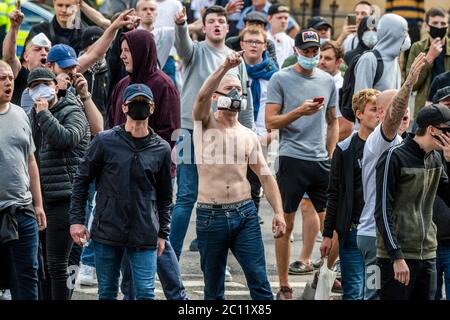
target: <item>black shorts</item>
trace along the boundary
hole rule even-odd
[[[331,164],[331,160],[321,161],[309,161],[283,156],[278,157],[278,170],[276,174],[277,180],[281,195],[284,213],[293,213],[297,211],[300,202],[306,191],[316,211],[319,213],[324,211],[326,207],[327,191],[329,180],[329,175]]]

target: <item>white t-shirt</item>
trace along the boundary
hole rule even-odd
[[[362,180],[365,205],[360,218],[357,234],[359,235],[376,237],[376,225],[374,216],[376,200],[376,165],[383,152],[392,147],[402,142],[402,138],[397,134],[393,141],[387,141],[381,131],[381,123],[375,129],[369,136],[366,141],[364,148],[364,153],[362,163]]]
[[[274,35],[270,32],[267,33],[268,39],[273,41],[275,45],[276,50],[276,54],[278,65],[281,67],[283,64],[285,59],[294,54],[294,50],[293,49],[294,45],[294,41],[295,40],[290,37],[284,32],[280,32]]]
[[[261,89],[260,104],[256,121],[255,126],[256,124],[256,133],[259,137],[260,136],[267,134],[267,131],[265,123],[265,107],[267,99],[268,80],[260,79],[259,81]]]
[[[351,33],[353,34],[349,34],[344,40],[342,46],[345,53],[356,48],[358,46],[359,42],[359,40],[355,33]]]
[[[338,93],[336,97],[336,114],[337,118],[343,117],[342,116],[339,106],[339,89],[342,88],[343,84],[343,80],[344,80],[340,71],[335,75],[333,76],[336,87],[336,92]]]
[[[157,8],[157,14],[156,19],[154,25],[155,28],[164,27],[175,27],[174,17],[176,13],[180,12],[183,6],[179,0],[156,0]]]

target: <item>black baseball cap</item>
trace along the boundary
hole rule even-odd
[[[81,37],[81,47],[84,49],[95,42],[101,37],[104,32],[104,30],[99,27],[95,26],[88,26],[84,31]]]
[[[416,122],[419,128],[425,128],[429,126],[434,126],[444,124],[450,125],[450,109],[445,106],[437,104],[431,104],[433,105],[423,107],[419,112],[416,118]]]
[[[446,86],[446,87],[439,89],[437,91],[433,97],[433,103],[438,103],[438,102],[448,98],[450,97],[450,86]]]
[[[33,82],[38,81],[54,81],[56,84],[56,77],[55,75],[50,69],[46,68],[39,67],[34,69],[29,73],[27,80],[27,86],[29,87]]]
[[[270,16],[279,13],[290,13],[290,10],[288,6],[281,4],[277,3],[270,6],[268,10],[268,15]]]
[[[313,46],[320,47],[320,38],[317,32],[313,29],[309,28],[301,31],[295,36],[295,46],[301,49],[305,49]]]
[[[249,13],[243,18],[244,22],[248,22],[259,23],[266,25],[267,25],[267,19],[265,15],[260,12],[254,11]]]
[[[308,23],[307,28],[310,28],[317,29],[323,26],[328,26],[326,27],[332,28],[331,24],[323,17],[319,16],[315,16],[310,19],[309,19]]]

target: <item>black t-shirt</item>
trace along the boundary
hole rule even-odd
[[[439,55],[434,61],[433,67],[432,70],[432,76],[431,81],[432,81],[439,75],[445,72],[446,71],[445,68],[444,64],[446,51],[445,48],[443,49]]]
[[[362,165],[363,153],[365,142],[357,135],[355,142],[354,148],[355,152],[354,163],[353,168],[354,166],[354,192],[353,209],[351,221],[356,224],[358,223],[362,211],[364,207],[363,191],[362,178]]]
[[[29,70],[22,66],[15,80],[14,81],[14,88],[12,100],[11,102],[17,106],[21,106],[21,99],[23,91],[27,88],[27,79],[29,74]]]

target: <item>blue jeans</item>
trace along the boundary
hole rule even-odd
[[[365,266],[365,273],[364,300],[379,300],[379,288],[372,287],[373,283],[373,277],[377,275],[374,273],[378,270],[376,253],[376,237],[357,235],[357,245],[361,253],[364,260]]]
[[[185,293],[185,289],[182,282],[180,269],[177,258],[169,241],[165,241],[165,249],[162,255],[157,258],[157,271],[159,279],[163,288],[164,293],[167,300],[187,300],[187,297]],[[124,295],[124,300],[135,300],[136,296],[133,283],[133,279],[130,264],[125,254],[122,263],[122,280],[121,289]]]
[[[201,268],[204,274],[204,300],[224,300],[224,282],[229,248],[243,269],[252,300],[273,300],[273,296],[267,275],[262,237],[256,209],[253,201],[243,206],[230,210],[213,210],[197,208],[197,216],[196,227],[199,250],[201,258]]]
[[[8,242],[4,245],[10,272],[9,275],[11,295],[13,300],[38,300],[38,250],[39,244],[38,231],[38,227],[36,219],[23,213],[21,210],[16,210],[16,216],[18,228],[19,239]]]
[[[94,241],[95,259],[98,284],[98,292],[100,300],[113,300],[117,299],[121,263],[123,255],[126,251],[129,260],[134,282],[134,286],[136,290],[136,298],[139,300],[153,300],[155,297],[155,275],[157,266],[156,263],[157,253],[156,249],[140,249],[111,246]]]
[[[188,228],[193,208],[197,200],[198,190],[198,178],[197,167],[195,163],[194,148],[192,138],[192,130],[187,130],[183,129],[176,144],[177,152],[177,199],[173,210],[171,226],[170,241],[177,257],[179,260],[182,250],[183,244]]]
[[[96,187],[94,182],[90,184],[88,198],[86,208],[86,224],[88,224],[88,229],[91,230],[89,223],[91,215],[95,215],[95,211],[94,200],[96,191]],[[83,248],[82,252],[81,261],[84,265],[95,267],[95,258],[93,245],[93,241],[89,239],[88,246]]]
[[[345,241],[341,241],[339,248],[339,254],[342,278],[343,300],[363,300],[364,296],[365,265],[363,257],[357,245],[357,230],[353,229],[346,235]]]
[[[445,284],[446,300],[450,300],[450,246],[446,245],[438,244],[436,261],[437,277],[437,283],[436,300],[442,300],[442,285]]]

